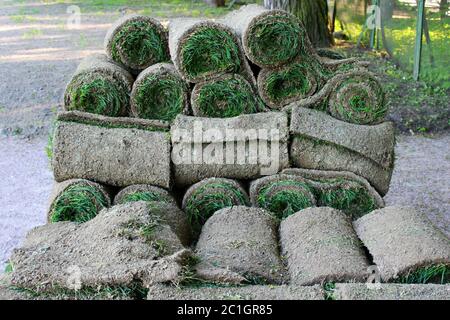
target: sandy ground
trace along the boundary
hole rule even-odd
[[[1,271],[13,248],[19,245],[28,230],[35,226],[45,223],[45,211],[52,184],[52,176],[44,150],[47,140],[48,128],[55,111],[59,109],[64,87],[80,60],[90,53],[101,52],[103,38],[110,24],[124,12],[120,9],[107,12],[86,12],[85,8],[81,7],[81,25],[73,30],[67,26],[67,5],[58,3],[48,5],[43,1],[24,1],[0,0],[0,220],[0,269]],[[450,236],[450,134],[434,138],[400,136],[398,140],[396,166],[390,191],[386,197],[387,205],[411,205],[424,211],[434,224]]]

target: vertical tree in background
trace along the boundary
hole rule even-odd
[[[225,4],[225,0],[204,0],[207,4],[217,7],[224,6]]]
[[[328,7],[327,0],[264,0],[265,7],[271,9],[284,9],[296,15],[302,22],[306,29],[310,39],[314,46],[319,47],[327,47],[333,44],[333,38],[329,29]]]

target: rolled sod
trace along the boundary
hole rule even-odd
[[[53,140],[53,151],[52,166],[55,180],[59,182],[74,178],[83,178],[114,186],[127,186],[135,184],[149,184],[166,188],[170,188],[170,143],[167,124],[154,120],[150,120],[127,118],[111,118],[76,112],[63,112],[58,115]]]
[[[282,65],[287,63],[300,54],[305,50],[305,42],[308,41],[305,30],[296,17],[282,10],[270,10],[258,5],[253,4],[242,7],[238,10],[233,11],[223,18],[223,22],[232,27],[241,38],[245,53],[249,60],[260,67],[265,68],[271,68]]]
[[[138,185],[132,185],[124,188],[115,196],[114,201],[114,205],[130,202],[139,201],[146,201],[150,202],[155,201],[163,202],[172,204],[177,205],[175,198],[166,190],[162,188],[156,186],[150,185],[140,184]]]
[[[308,61],[300,60],[280,67],[269,69],[262,69],[258,76],[257,81],[259,94],[266,105],[273,109],[280,109],[289,103],[309,97],[315,94],[319,87],[321,81],[318,77],[318,73],[311,65]]]
[[[102,54],[88,56],[80,64],[66,87],[64,97],[64,109],[68,111],[76,110],[113,117],[123,116],[127,116],[129,112],[130,95],[134,79],[129,72],[117,64],[110,60]]]
[[[143,70],[154,64],[169,60],[168,45],[168,36],[167,32],[160,22],[150,17],[138,15],[127,15],[116,21],[109,30],[105,38],[105,50],[110,58],[136,72]]]
[[[185,249],[178,238],[168,225],[162,222],[152,214],[148,204],[144,202],[134,202],[115,206],[107,210],[103,210],[94,218],[85,223],[63,222],[49,224],[35,228],[27,236],[22,246],[12,252],[11,261],[14,266],[11,282],[14,286],[31,289],[37,292],[51,292],[56,289],[72,289],[78,279],[69,276],[79,277],[82,288],[111,287],[119,286],[129,288],[137,285],[144,289],[150,285],[161,282],[177,281],[181,275],[186,258],[190,256],[190,251]]]
[[[319,206],[326,206],[341,210],[354,219],[356,219],[376,209],[384,207],[384,201],[377,191],[371,186],[367,180],[350,172],[340,171],[334,171],[312,170],[296,168],[287,168],[281,173],[297,176],[307,180],[310,187],[313,191],[317,200]]]
[[[279,256],[277,234],[277,222],[268,212],[260,208],[252,208],[244,206],[234,206],[216,211],[213,216],[206,221],[196,246],[196,253],[202,263],[206,263],[216,268],[221,268],[241,275],[251,284],[283,283],[286,276],[283,265]]]
[[[247,193],[237,181],[229,179],[219,178],[208,178],[193,185],[187,190],[183,198],[182,205],[183,210],[186,212],[193,228],[198,230],[207,220],[211,216],[217,211],[227,207],[239,205],[249,205],[249,199]]]
[[[186,81],[195,83],[207,80],[215,76],[223,75],[228,73],[235,74],[240,74],[256,88],[256,82],[250,67],[246,59],[239,39],[233,30],[229,27],[222,23],[192,19],[179,18],[171,21],[169,27],[169,44],[170,54],[175,66],[182,76]]]
[[[292,163],[297,167],[309,169],[340,171],[347,171],[352,172],[368,180],[375,189],[383,196],[387,193],[392,174],[394,162],[395,132],[393,124],[389,122],[371,126],[357,125],[344,122],[317,110],[296,107],[292,110],[290,130],[293,137],[290,155]]]
[[[316,208],[308,208],[300,211],[282,221],[280,227],[280,240],[283,255],[286,259],[291,279],[291,283],[299,285],[309,285],[327,282],[363,282],[367,281],[369,263],[364,253],[362,245],[353,229],[351,221],[343,212],[329,207],[320,207]]]
[[[243,77],[237,74],[230,74],[221,76],[202,82],[196,84],[191,95],[191,104],[194,116],[221,118],[226,118],[238,116],[244,114],[255,113],[259,111],[263,111],[264,107],[258,96],[249,82]]]
[[[49,222],[70,221],[82,223],[90,220],[96,216],[101,210],[111,205],[111,199],[109,191],[103,186],[97,183],[83,179],[71,179],[57,184],[55,184],[50,198],[50,204],[47,216]]]
[[[297,176],[284,174],[278,174],[258,179],[250,183],[250,198],[253,206],[261,207],[271,212],[271,214],[279,219],[283,219],[305,208],[315,206],[316,202],[313,191],[308,184],[308,181]]]
[[[131,94],[131,112],[134,117],[148,119],[153,119],[171,121],[180,113],[186,114],[189,110],[188,87],[186,83],[177,72],[172,64],[164,63],[158,63],[146,69],[140,73],[133,86]]]
[[[191,185],[206,178],[215,177],[220,177],[236,179],[255,179],[265,175],[274,174],[289,166],[288,143],[288,122],[287,115],[282,112],[266,112],[262,113],[250,114],[231,118],[211,118],[193,117],[178,115],[171,127],[172,155],[174,179],[176,186],[183,186]]]
[[[339,283],[335,285],[333,296],[334,300],[450,300],[450,285],[422,284],[374,284],[372,288],[367,284],[349,283],[343,284]]]
[[[196,288],[182,287],[180,288],[173,286],[159,284],[151,287],[148,294],[148,300],[323,300],[324,296],[321,286],[305,286],[273,285],[269,286],[261,285],[254,285],[234,287],[207,286]]]
[[[383,209],[376,210],[354,222],[355,229],[359,237],[370,252],[377,267],[382,280],[386,282],[419,283],[450,283],[450,240],[436,228],[432,224],[424,214],[410,207],[387,207]]]

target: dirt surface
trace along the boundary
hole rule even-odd
[[[103,38],[112,22],[128,10],[119,6],[108,11],[91,10],[81,5],[81,26],[77,29],[69,29],[66,22],[69,17],[67,4],[49,3],[42,1],[23,1],[1,0],[0,12],[0,271],[3,271],[4,263],[8,258],[12,249],[20,244],[26,232],[34,226],[45,223],[47,202],[52,186],[52,175],[49,169],[44,149],[47,141],[48,128],[54,113],[60,106],[65,85],[81,59],[89,54],[102,52]],[[428,139],[422,136],[400,136],[398,140],[396,165],[390,191],[385,198],[388,205],[411,205],[426,212],[434,224],[450,236],[450,134]]]

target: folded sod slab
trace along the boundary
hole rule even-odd
[[[133,85],[131,96],[131,114],[135,117],[139,118],[171,121],[180,113],[186,114],[189,112],[188,87],[186,83],[177,72],[172,64],[166,63],[158,63],[146,69],[140,73]]]
[[[196,245],[196,252],[201,264],[207,265],[213,269],[222,269],[244,277],[246,283],[253,284],[278,284],[288,280],[279,254],[278,247],[277,233],[278,223],[268,212],[260,208],[252,208],[244,206],[235,206],[218,210],[204,224],[200,237]],[[220,282],[224,278],[218,277],[215,282]]]
[[[329,207],[319,207],[317,208],[308,208],[300,211],[282,221],[280,227],[280,241],[283,255],[287,262],[291,283],[299,285],[310,285],[328,282],[365,282],[368,277],[369,262],[364,252],[362,245],[353,229],[351,221],[343,212]]]
[[[114,117],[125,116],[129,115],[130,95],[134,79],[129,72],[122,67],[110,60],[103,54],[97,54],[86,57],[80,64],[66,87],[64,97],[64,109],[68,111],[76,110]]]
[[[169,61],[168,44],[168,35],[161,23],[151,17],[138,15],[127,15],[118,20],[109,30],[105,38],[105,49],[109,57],[115,61],[125,66],[134,72],[137,73],[156,63]]]
[[[127,186],[135,184],[150,184],[166,188],[170,188],[170,141],[167,133],[168,125],[159,121],[128,118],[116,118],[104,117],[83,113],[70,112],[58,114],[53,139],[53,152],[52,165],[55,180],[59,182],[74,178],[83,178],[115,186]]]
[[[109,190],[100,184],[84,179],[72,179],[59,183],[55,183],[50,200],[50,206],[47,214],[48,222],[69,221],[78,222],[80,223],[88,221],[95,217],[101,210],[110,206],[111,204],[111,198]]]
[[[450,240],[439,230],[435,228],[424,214],[412,208],[395,206],[376,210],[354,222],[355,229],[359,237],[367,248],[377,266],[382,282],[419,283],[450,283]]]

